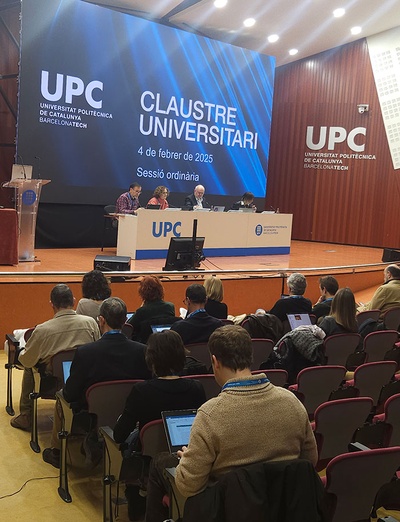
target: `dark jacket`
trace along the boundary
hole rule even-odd
[[[106,333],[97,341],[77,348],[71,367],[70,374],[64,387],[64,396],[67,401],[77,403],[75,408],[80,409],[87,407],[85,395],[88,388],[93,384],[113,380],[136,379],[151,379],[151,373],[148,369],[144,359],[145,345],[129,340],[123,333]]]
[[[211,316],[205,311],[201,311],[183,320],[175,322],[170,328],[178,333],[179,333],[185,345],[194,343],[207,342],[210,336],[214,331],[214,330],[223,325],[222,321],[216,318]]]
[[[221,319],[225,319],[227,318],[228,310],[227,306],[225,303],[216,301],[212,299],[207,299],[206,303],[205,308],[208,314],[214,317]]]
[[[310,461],[297,459],[289,461],[278,461],[257,463],[239,468],[221,477],[217,483],[208,487],[202,492],[186,500],[183,521],[190,522],[326,522],[325,492],[321,481]]]
[[[312,310],[312,304],[310,300],[301,296],[289,296],[278,300],[273,307],[269,312],[269,313],[277,316],[282,322],[287,320],[287,314],[305,313],[310,314]]]
[[[194,205],[197,205],[197,201],[194,195],[195,194],[191,194],[185,197],[184,208],[191,210],[193,210]],[[204,197],[203,196],[202,204],[203,208],[211,208],[211,205],[206,201]]]
[[[149,325],[152,320],[157,317],[163,317],[164,323],[157,323],[160,324],[170,324],[170,323],[164,322],[167,317],[171,318],[171,324],[175,315],[175,308],[173,303],[160,300],[145,303],[142,307],[138,308],[133,316],[129,319],[128,323],[132,325],[134,330],[133,333],[133,339],[146,344],[149,334],[150,336]]]

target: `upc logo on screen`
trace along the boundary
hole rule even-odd
[[[64,83],[64,74],[56,73],[55,86],[54,88],[54,78],[52,81],[53,93],[50,92],[49,83],[49,71],[42,70],[41,75],[41,94],[46,100],[54,102],[62,100],[65,85],[65,104],[72,104],[74,97],[84,96],[88,104],[92,107],[96,109],[102,108],[102,99],[94,99],[94,91],[103,91],[103,83],[97,80],[94,80],[85,85],[84,81],[78,77],[66,75]],[[98,93],[96,93],[96,97],[98,97]]]

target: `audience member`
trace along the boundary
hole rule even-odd
[[[145,361],[145,345],[127,339],[121,330],[126,320],[127,309],[124,301],[116,297],[110,297],[101,304],[98,320],[102,337],[97,341],[78,347],[71,366],[70,373],[63,390],[64,397],[68,402],[73,403],[75,412],[87,409],[86,394],[87,389],[93,384],[100,382],[129,379],[148,379],[152,377]],[[46,448],[43,452],[43,460],[59,468],[60,443],[57,435],[61,430],[61,405],[56,404],[54,416],[53,432],[51,442],[51,448]]]
[[[223,301],[223,288],[222,281],[218,277],[212,276],[205,279],[204,283],[204,287],[206,291],[207,300],[205,305],[205,309],[209,315],[221,319],[226,319],[228,311],[227,306]]]
[[[331,307],[332,301],[334,296],[338,290],[339,286],[338,282],[335,277],[329,275],[325,276],[319,278],[319,284],[320,296],[317,302],[312,309],[312,313],[316,316],[317,321],[322,318],[330,314]]]
[[[136,427],[140,429],[150,421],[160,419],[162,411],[185,409],[191,408],[196,409],[202,405],[206,399],[204,390],[200,382],[193,379],[184,379],[177,376],[183,370],[185,363],[185,349],[179,334],[170,330],[166,330],[162,332],[152,334],[149,338],[145,357],[148,366],[156,378],[134,385],[131,392],[126,401],[125,407],[114,428],[114,439],[120,443],[124,442]],[[140,504],[139,488],[128,483],[125,492],[128,502],[129,518],[134,520],[135,504]]]
[[[395,264],[390,264],[384,270],[384,283],[375,292],[370,302],[359,307],[358,312],[366,310],[379,309],[381,312],[381,318],[385,311],[391,308],[400,306],[400,267]]]
[[[252,361],[252,346],[249,334],[239,325],[227,325],[215,331],[210,337],[209,346],[215,378],[222,389],[218,396],[209,400],[199,408],[191,431],[189,445],[178,452],[180,460],[176,468],[175,483],[181,494],[186,497],[195,495],[204,489],[206,485],[231,470],[257,462],[302,458],[310,461],[315,465],[317,461],[317,448],[306,410],[299,400],[288,390],[272,385],[264,374],[252,375],[250,368]],[[165,492],[165,482],[162,476],[163,467],[173,464],[171,457],[161,453],[153,462],[148,483],[146,522],[159,522],[165,519],[167,515],[162,504],[162,499]]]
[[[162,325],[163,323],[171,324],[175,315],[175,308],[173,303],[164,301],[164,289],[159,277],[152,276],[144,276],[139,285],[138,292],[142,300],[142,304],[128,321],[134,328],[133,338],[141,342],[146,343],[150,333],[150,321],[158,319]]]
[[[31,429],[31,414],[32,402],[29,395],[34,391],[34,380],[32,368],[39,364],[48,365],[53,355],[63,350],[75,348],[80,345],[97,340],[100,335],[99,328],[95,320],[91,317],[76,314],[74,310],[74,298],[72,292],[66,284],[58,284],[52,290],[50,296],[50,303],[54,313],[54,318],[36,326],[24,349],[20,352],[19,361],[24,367],[20,404],[20,414],[12,419],[10,423],[12,427],[28,431]]]
[[[254,204],[254,194],[250,192],[245,192],[240,200],[232,204],[231,210],[239,210],[245,208],[251,208],[255,212],[257,211],[257,207]]]
[[[167,199],[169,195],[169,190],[164,186],[157,186],[153,193],[153,197],[148,201],[147,205],[160,205],[160,210],[163,210],[169,207],[169,205]]]
[[[141,186],[136,181],[130,185],[128,192],[121,194],[117,200],[116,205],[116,214],[136,214],[136,210],[140,207],[139,196],[141,193]]]
[[[211,208],[210,204],[204,199],[205,189],[203,185],[197,185],[194,190],[193,194],[186,196],[184,204],[184,208],[191,210],[197,210],[203,208]]]
[[[186,288],[184,303],[187,308],[187,314],[185,319],[177,321],[172,325],[171,329],[179,333],[185,345],[194,343],[207,342],[212,332],[224,324],[218,319],[209,315],[205,310],[205,306],[207,298],[204,286],[197,284],[192,284]]]
[[[358,333],[358,327],[356,319],[356,305],[354,295],[350,288],[346,287],[338,290],[333,299],[332,302],[330,315],[326,316],[321,322],[319,326],[325,333],[327,337],[341,333]]]
[[[104,274],[99,270],[93,270],[83,275],[82,286],[82,293],[83,297],[79,300],[76,310],[76,314],[85,315],[92,317],[96,320],[99,314],[100,307],[103,301],[111,296],[111,288]]]
[[[275,304],[269,313],[275,315],[283,322],[287,320],[287,314],[302,313],[310,314],[312,309],[312,304],[310,300],[303,297],[307,286],[306,277],[300,273],[292,273],[287,280],[287,286],[289,291],[289,295],[281,298]]]

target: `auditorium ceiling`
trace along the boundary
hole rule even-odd
[[[278,66],[286,64],[350,42],[382,32],[400,25],[399,0],[230,0],[83,0],[96,4],[101,5],[140,17],[192,32],[276,57]],[[218,3],[227,5],[221,8],[214,5]]]

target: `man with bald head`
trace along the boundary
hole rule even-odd
[[[191,210],[196,210],[204,208],[210,208],[211,206],[205,199],[204,194],[205,196],[205,189],[203,185],[197,185],[194,189],[193,194],[188,195],[185,199],[184,208]]]
[[[379,309],[381,312],[381,318],[385,311],[391,308],[400,306],[400,267],[394,263],[384,268],[384,282],[375,292],[370,302],[358,308],[358,312],[366,310]]]

